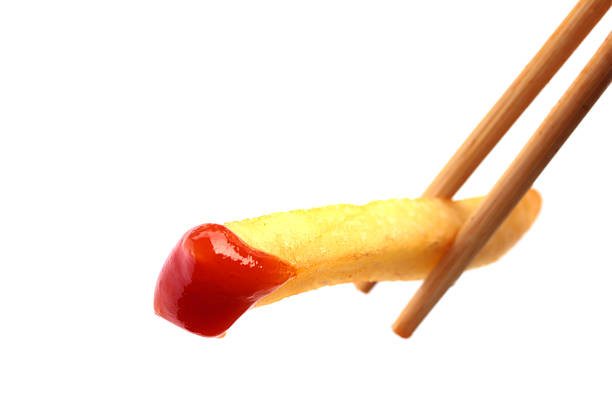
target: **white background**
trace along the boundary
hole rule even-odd
[[[611,406],[612,352],[610,238],[610,151],[612,91],[605,94],[536,183],[544,198],[542,214],[526,237],[499,263],[463,275],[410,340],[399,339],[389,327],[417,287],[419,282],[381,284],[367,297],[348,285],[319,290],[248,312],[223,339],[205,339],[188,333],[153,315],[153,287],[164,258],[185,230],[200,223],[230,221],[272,212],[344,202],[351,203],[418,195],[573,6],[574,0],[466,1],[167,1],[3,1],[0,7],[0,317],[0,406],[38,406],[271,406]],[[463,196],[485,194],[612,28],[612,15],[606,16],[459,194]]]

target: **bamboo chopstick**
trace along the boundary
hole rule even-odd
[[[539,127],[520,153],[458,233],[455,242],[429,275],[393,325],[394,332],[403,337],[409,337],[437,302],[458,278],[469,263],[480,250],[526,192],[544,168],[608,86],[612,80],[612,31],[598,50]]]
[[[424,197],[452,198],[477,167],[544,87],[611,6],[611,0],[580,0],[542,47],[472,132],[436,177],[423,194]],[[377,282],[358,282],[354,285],[364,293],[368,293]]]

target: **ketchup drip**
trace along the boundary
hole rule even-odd
[[[188,231],[174,248],[162,268],[155,290],[154,304],[155,312],[160,316],[177,325],[202,336],[218,336],[223,334],[238,318],[261,298],[273,291],[295,275],[294,268],[289,264],[274,256],[249,246],[224,226],[216,224],[203,224]]]

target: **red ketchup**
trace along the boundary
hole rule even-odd
[[[154,301],[155,312],[160,316],[177,325],[202,336],[220,336],[246,311],[260,299],[273,291],[295,275],[294,269],[291,265],[276,257],[249,246],[224,226],[216,224],[203,224],[188,231],[180,240],[167,259],[162,269],[156,285]]]

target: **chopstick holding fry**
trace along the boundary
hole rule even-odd
[[[205,336],[220,336],[249,308],[274,302],[287,297],[324,286],[352,282],[366,292],[379,280],[401,280],[426,279],[394,325],[396,333],[404,337],[409,336],[441,297],[466,268],[479,266],[495,261],[514,245],[529,228],[539,212],[541,200],[537,192],[529,190],[533,182],[612,80],[612,33],[540,127],[514,162],[486,197],[453,202],[451,198],[584,38],[610,7],[610,0],[581,0],[439,174],[420,199],[375,201],[363,206],[339,205],[275,214],[223,225],[203,224],[188,231],[175,246],[163,267],[156,286],[154,305],[157,314],[190,331]]]

